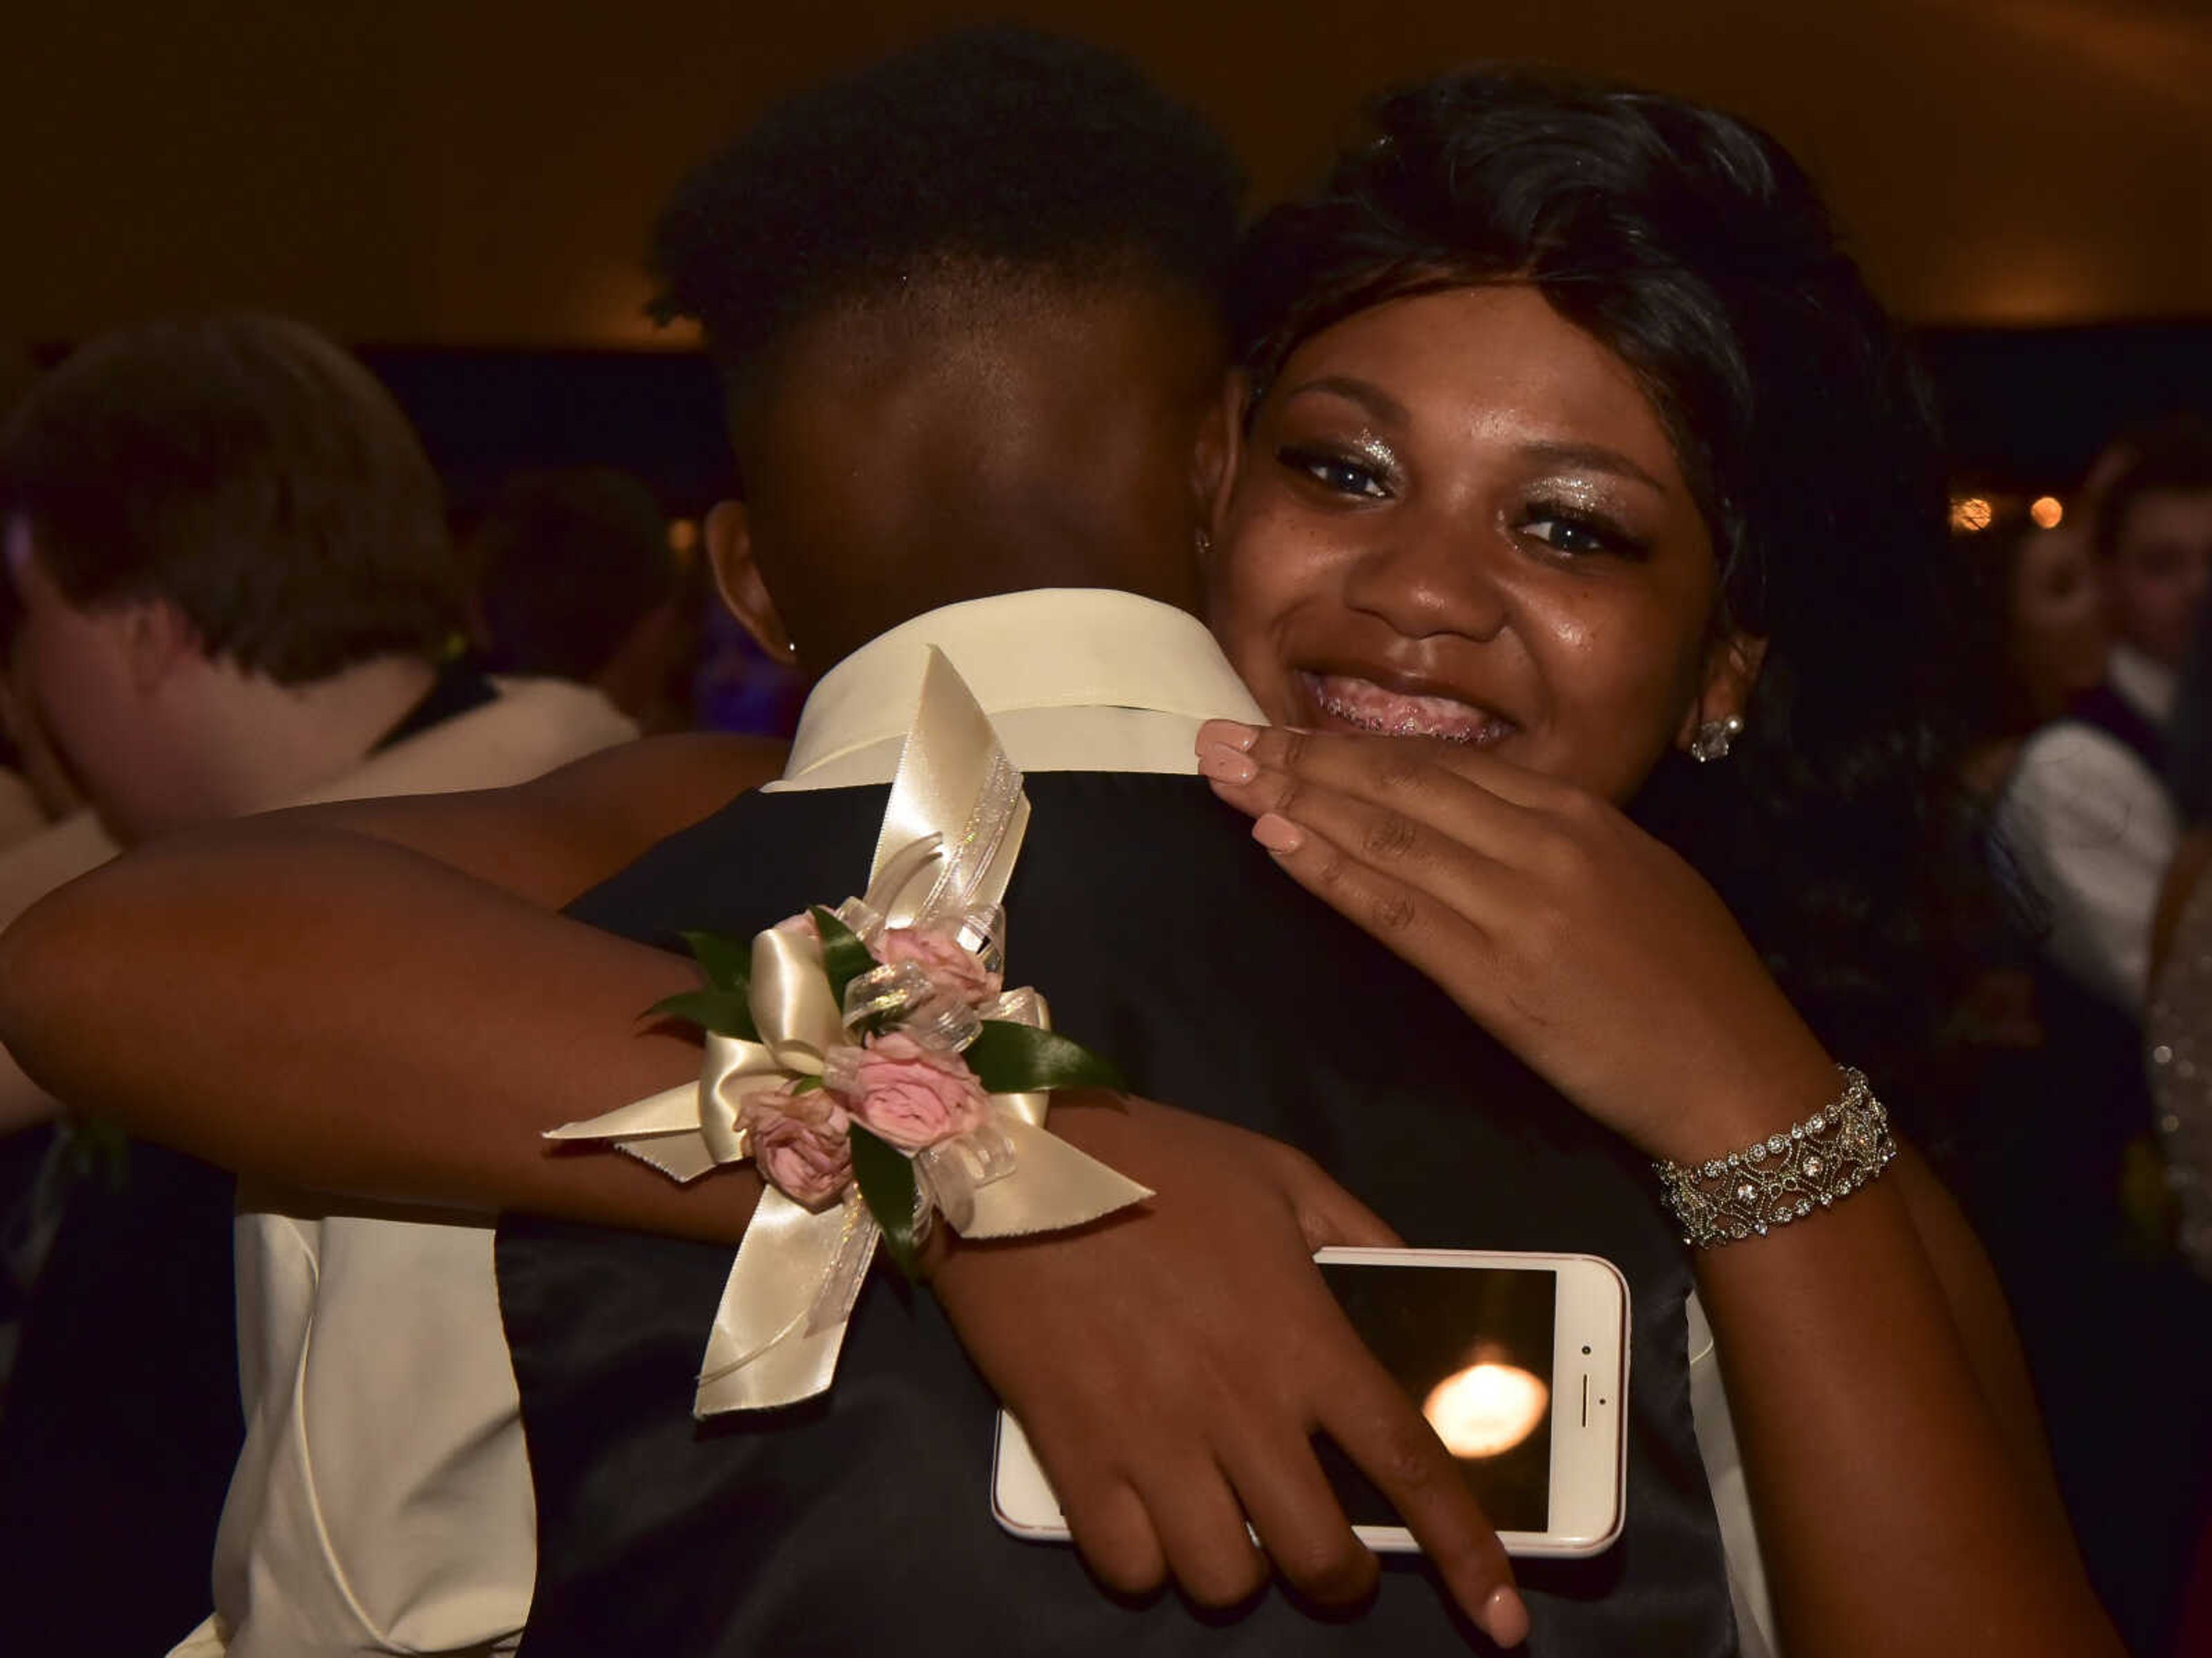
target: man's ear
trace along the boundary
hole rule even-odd
[[[717,503],[704,518],[704,537],[708,557],[718,590],[727,609],[775,662],[793,664],[796,649],[769,593],[751,552],[748,514],[742,501],[726,501]]]
[[[196,629],[176,605],[165,598],[132,600],[111,610],[106,619],[133,689],[142,697],[151,696],[184,665],[204,659],[204,647]]]
[[[1201,574],[1210,575],[1212,540],[1219,533],[1240,460],[1243,440],[1243,414],[1249,382],[1241,370],[1226,374],[1220,393],[1201,422],[1194,451],[1192,483],[1199,523],[1205,527],[1200,546],[1209,553],[1201,562],[1208,567]]]
[[[1675,739],[1676,748],[1687,751],[1701,725],[1731,718],[1742,720],[1763,665],[1768,641],[1738,630],[1721,634],[1708,648],[1699,693],[1686,712]]]

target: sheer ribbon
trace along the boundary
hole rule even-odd
[[[920,701],[893,782],[866,894],[834,912],[872,947],[887,927],[934,927],[994,942],[1001,926],[1000,906],[1026,830],[1030,805],[988,720],[948,659],[931,650]],[[767,1184],[739,1248],[710,1333],[694,1406],[696,1416],[786,1405],[818,1394],[831,1384],[848,1316],[881,1235],[854,1186],[827,1207],[813,1212]],[[754,938],[748,1000],[759,1041],[708,1033],[700,1078],[547,1134],[554,1140],[607,1140],[680,1182],[751,1155],[741,1109],[746,1095],[814,1076],[851,1040],[823,970],[821,946],[810,930],[775,927]],[[1081,1224],[1150,1196],[1151,1193],[1047,1132],[1047,1092],[993,1095],[983,1127],[915,1157],[918,1197],[968,1238],[1012,1236]],[[1033,988],[1004,993],[981,1017],[1049,1028],[1047,1004]]]

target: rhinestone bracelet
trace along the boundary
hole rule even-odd
[[[1874,1096],[1862,1072],[1839,1066],[1844,1086],[1838,1101],[1804,1121],[1718,1159],[1687,1166],[1664,1160],[1654,1163],[1668,1206],[1692,1247],[1708,1248],[1745,1239],[1831,1206],[1878,1176],[1897,1154],[1886,1110]]]

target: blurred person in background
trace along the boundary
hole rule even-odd
[[[647,485],[629,475],[605,467],[523,472],[505,481],[463,544],[464,556],[477,574],[477,640],[485,664],[497,673],[553,677],[596,687],[647,733],[681,731],[691,726],[690,678],[696,657],[704,594],[694,562],[672,543],[670,525]]]
[[[2027,743],[2004,795],[2002,825],[2028,878],[2050,906],[2049,957],[2070,980],[2131,1020],[2139,1016],[2146,987],[2150,924],[2159,884],[2175,850],[2179,829],[2164,785],[2166,722],[2212,568],[2212,429],[2192,419],[2143,431],[2096,511],[2092,547],[2115,639],[2100,683],[2075,701],[2069,715]]]
[[[2170,1627],[2207,1491],[2203,1472],[2212,1456],[2212,1302],[2171,1252],[2171,1214],[2154,1147],[2153,1082],[2172,1092],[2190,1082],[2179,1023],[2203,1017],[2174,977],[2148,1009],[2154,914],[2175,860],[2193,811],[2167,780],[2208,770],[2197,715],[2184,716],[2177,691],[2212,570],[2212,429],[2185,418],[2123,434],[2093,468],[2090,498],[2061,530],[2035,533],[2087,547],[2114,636],[2102,677],[2060,718],[2029,735],[2010,769],[1996,768],[1996,853],[2025,884],[2043,925],[2032,999],[2040,1043],[1995,1072],[1983,1092],[1976,1165],[1960,1183],[2008,1287],[2050,1430],[2056,1466],[2095,1580],[2133,1635]],[[2186,881],[2171,884],[2167,926],[2181,914]]]
[[[2203,878],[2212,865],[2212,608],[2206,609],[2182,673],[2168,729],[2167,782],[2183,831],[2175,858],[2166,874],[2152,930],[2150,996],[2146,1007],[2143,1055],[2149,1078],[2155,1151],[2143,1159],[2163,1181],[2154,1218],[2175,1247],[2174,1257],[2156,1261],[2167,1308],[2154,1326],[2152,1339],[2177,1351],[2146,1355],[2178,1390],[2212,1395],[2212,884]],[[2176,1552],[2189,1536],[2197,1539],[2193,1558],[2179,1569],[2187,1578],[2176,1655],[2212,1652],[2212,1481],[2199,1478],[2194,1506],[2181,1506],[2157,1544]],[[2212,1464],[2212,1427],[2201,1433],[2192,1466]]]
[[[2212,610],[2206,611],[2180,679],[2170,727],[2167,780],[2184,833],[2163,880],[2151,938],[2152,993],[2146,1011],[2145,1038],[2165,1178],[2172,1197],[2176,1242],[2197,1274],[2212,1281],[2212,884],[2203,878],[2212,865]]]
[[[1977,704],[1972,718],[1981,739],[1967,767],[1969,780],[1987,799],[1999,794],[2028,737],[2062,716],[2103,679],[2112,641],[2104,592],[2086,539],[2067,525],[2045,530],[2023,514],[1954,542],[1973,597],[1966,631],[1972,677],[1963,691]]]
[[[2027,740],[2100,682],[2111,642],[2104,598],[2085,539],[2072,529],[2044,529],[2024,514],[2005,518],[1982,532],[1954,533],[1950,543],[1960,617],[1954,690],[1969,740],[1961,774],[1972,797],[1992,811],[2003,794]],[[1960,1000],[1953,1030],[1973,1065],[2005,1064],[2044,1043],[2033,982],[2034,941],[2024,926],[2002,923],[1977,930],[1984,938],[1985,967]],[[1966,1132],[1957,1138],[1977,1149],[1969,1165],[1948,1170],[1964,1194],[1984,1185],[1987,1135]],[[2000,847],[1991,848],[2000,870],[2009,870],[2009,855]],[[1982,1092],[1978,1082],[1962,1075],[1962,1089]]]
[[[17,621],[9,663],[18,727],[88,809],[0,858],[0,890],[13,910],[123,847],[210,822],[304,801],[513,784],[634,734],[635,727],[596,691],[551,680],[496,687],[457,651],[466,618],[465,581],[446,529],[442,489],[407,419],[368,371],[310,327],[271,317],[221,317],[134,327],[84,346],[33,388],[0,432],[0,517]],[[92,1654],[158,1651],[204,1609],[216,1522],[242,1438],[232,1260],[234,1181],[228,1175],[158,1147],[110,1145],[106,1179],[75,1181],[30,1304],[0,1426],[0,1600],[21,1649]],[[237,1224],[265,1246],[247,1269],[279,1280],[355,1268],[392,1234],[417,1255],[446,1242],[441,1229],[356,1221],[333,1260],[319,1261],[321,1238],[348,1222],[296,1206],[289,1215],[246,1212]],[[12,1068],[0,1097],[13,1124],[36,1123],[56,1109]],[[56,1593],[106,1581],[121,1565],[128,1594]],[[40,1198],[51,1207],[64,1181],[47,1180]]]

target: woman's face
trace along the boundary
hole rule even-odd
[[[2063,712],[2074,697],[2096,684],[2103,674],[2109,641],[2103,598],[2084,537],[2063,530],[2028,531],[2019,550],[2014,573],[2009,648],[2021,685],[2038,719],[2050,719]]]
[[[1314,336],[1292,353],[1232,453],[1217,514],[1212,623],[1230,658],[1273,720],[1305,727],[1446,737],[1625,803],[1670,744],[1686,744],[1699,721],[1740,713],[1757,665],[1756,646],[1713,644],[1718,576],[1711,540],[1658,419],[1626,365],[1524,285],[1458,288],[1379,305]]]

